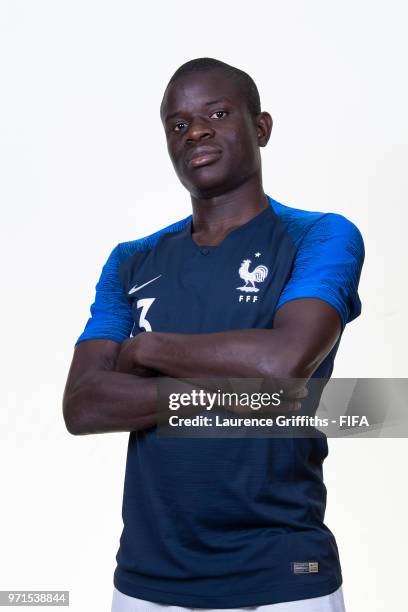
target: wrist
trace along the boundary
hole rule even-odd
[[[155,359],[155,355],[157,355],[158,346],[160,341],[160,332],[144,332],[143,335],[143,340],[141,344],[138,348],[139,355],[138,357],[139,363],[142,363],[146,368],[155,369],[156,360]]]

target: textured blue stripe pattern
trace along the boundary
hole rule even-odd
[[[290,300],[305,298],[318,298],[324,300],[333,306],[339,314],[343,329],[346,324],[356,318],[361,312],[361,304],[358,293],[358,285],[364,258],[364,243],[360,232],[354,224],[340,214],[305,211],[284,205],[268,196],[269,203],[284,225],[296,248],[296,255],[291,276],[280,297],[275,311]],[[119,266],[136,251],[149,251],[155,246],[162,235],[168,232],[177,232],[184,228],[191,219],[190,215],[148,236],[132,241],[120,243],[114,248],[104,266],[96,288],[95,300],[90,309],[91,315],[82,334],[77,338],[76,345],[85,340],[102,338],[112,340],[120,343],[129,337],[133,324],[131,308],[119,279]]]
[[[354,224],[342,215],[333,213],[311,213],[287,207],[269,198],[271,204],[286,226],[297,248],[296,256],[291,276],[280,297],[275,312],[288,301],[303,298],[319,298],[331,304],[339,313],[343,330],[346,325],[361,314],[361,303],[358,293],[358,286],[365,253],[363,240],[360,232]]]

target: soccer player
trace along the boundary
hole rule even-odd
[[[113,612],[161,610],[168,605],[178,608],[235,609],[255,607],[260,611],[344,612],[341,568],[334,536],[324,523],[326,496],[321,467],[328,451],[326,436],[303,438],[166,438],[157,434],[157,397],[160,378],[234,377],[251,378],[329,378],[345,325],[361,314],[358,285],[364,254],[362,236],[354,224],[339,214],[306,211],[281,204],[263,191],[260,148],[267,145],[272,129],[272,117],[261,109],[258,89],[249,74],[210,57],[189,61],[177,70],[165,89],[160,111],[170,157],[177,175],[191,196],[192,214],[146,237],[116,245],[102,269],[89,321],[77,341],[64,395],[63,408],[67,430],[74,435],[120,431],[130,431],[123,501],[123,528],[114,576]]]

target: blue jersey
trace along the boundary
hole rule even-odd
[[[169,438],[158,436],[156,426],[129,434],[122,514],[124,523],[114,577],[115,588],[129,596],[170,605],[209,608],[238,608],[324,596],[336,590],[343,583],[335,538],[324,523],[326,496],[321,467],[328,451],[326,437],[306,438]],[[268,196],[270,206],[232,232],[217,246],[197,246],[192,237],[192,216],[188,217],[145,238],[118,244],[109,256],[96,287],[96,296],[86,328],[77,341],[102,338],[119,342],[145,331],[203,333],[252,328],[271,328],[276,311],[288,301],[301,298],[319,298],[331,304],[338,312],[343,327],[361,313],[358,285],[364,254],[362,237],[356,226],[339,214],[302,211],[279,203]],[[312,376],[330,378],[339,341]]]

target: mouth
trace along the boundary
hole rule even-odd
[[[216,149],[202,148],[194,152],[187,160],[187,166],[194,168],[205,166],[215,162],[221,157],[221,151]]]

